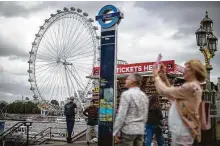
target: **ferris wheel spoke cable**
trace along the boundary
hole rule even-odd
[[[61,29],[60,31],[60,25],[61,25],[59,20],[58,19],[57,24],[54,24],[54,27],[58,28],[57,29],[58,43],[59,44],[56,49],[57,57],[59,56],[59,50],[63,49],[62,48],[62,42],[60,37],[61,37],[60,33]]]
[[[79,52],[80,50],[81,48],[81,51],[83,51],[91,48],[89,46],[93,45],[89,43],[93,43],[93,41],[88,42],[87,40],[85,43],[76,49],[75,48],[73,55],[72,53],[69,53],[70,56],[67,57],[69,57],[75,56],[76,53],[81,53]],[[72,56],[70,55],[72,54]],[[88,40],[89,40],[89,39],[88,38]]]
[[[76,48],[78,47],[78,48],[81,48],[79,47],[78,46],[80,46],[78,45],[83,43],[83,42],[82,38],[83,39],[85,40],[85,36],[88,38],[89,38],[88,35],[88,29],[84,29],[87,31],[83,32],[79,33],[79,34],[77,37],[77,38],[74,43],[74,47]],[[84,44],[86,44],[86,41],[87,43],[89,39],[88,39],[87,39]],[[82,36],[80,37],[79,35],[80,35]],[[75,49],[77,50],[79,49],[77,49]]]
[[[49,85],[48,89],[49,87],[48,93],[47,91],[46,93],[45,91],[45,94],[49,95],[49,93],[50,93],[52,94],[48,97],[52,97],[49,99],[52,100],[52,99],[54,96],[53,97],[54,93],[54,90],[56,87],[58,79],[57,79],[60,68],[59,66],[54,74],[53,81],[52,79],[50,83],[48,83]],[[49,91],[51,91],[53,92],[49,92]]]
[[[60,100],[65,100],[61,97],[66,96],[68,95],[64,95],[63,90],[66,90],[65,75],[65,71],[63,67],[64,66],[61,66],[60,70],[59,74],[60,73],[59,75],[58,84],[59,87],[58,87],[60,90],[60,92],[57,91],[58,96],[57,94],[56,97],[59,97]]]
[[[69,36],[70,34],[70,32],[72,29],[68,27],[70,27],[70,23],[72,23],[68,20],[71,18],[67,18],[66,21],[66,29],[65,38],[66,42],[65,40],[65,46],[63,50],[62,49],[62,54],[63,52],[67,47],[68,43],[71,39]],[[71,29],[71,30],[70,30],[70,29]]]
[[[73,52],[73,54],[69,54],[70,56],[69,57],[73,57],[79,55],[80,53],[84,52],[90,49],[92,49],[92,51],[95,51],[93,50],[93,46],[91,46],[92,44],[90,45],[88,44],[86,46],[82,46],[77,49]],[[89,43],[92,43],[92,42],[89,42]],[[81,49],[81,51],[79,51]],[[91,47],[90,47],[91,46]]]
[[[78,28],[78,35],[76,37],[75,42],[74,40],[73,44],[76,48],[77,44],[79,44],[80,41],[82,41],[82,38],[88,35],[84,34],[88,32],[88,31],[87,27],[86,29],[83,29],[83,25],[82,24],[79,30]],[[81,36],[81,37],[80,38],[80,36]],[[71,46],[72,46],[72,45],[71,44]]]
[[[67,87],[67,93],[69,94],[69,98],[71,96],[69,84],[67,74],[67,66],[64,66],[65,70],[66,81]]]
[[[74,61],[74,60],[86,58],[90,56],[94,55],[94,54],[93,50],[88,50],[91,52],[82,53],[74,54],[74,55],[70,57],[70,60]],[[87,54],[90,53],[92,54]],[[87,56],[82,56],[85,55]]]
[[[91,68],[87,68],[83,66],[74,65],[76,69],[77,70],[81,70],[79,71],[80,73],[79,72],[80,76],[82,74],[86,76],[90,75],[91,71]]]
[[[35,67],[36,69],[45,67],[49,67],[46,65],[55,65],[55,62],[51,62],[49,63],[38,65]],[[40,62],[38,59],[37,64],[38,62],[43,63],[41,62]]]
[[[67,34],[67,29],[69,25],[66,23],[66,20],[68,20],[68,18],[65,18],[61,20],[64,27],[62,30],[62,36],[63,42],[63,46],[59,53],[60,56],[65,49],[67,44],[67,40],[69,39],[66,38]]]
[[[74,92],[75,92],[78,98],[77,98],[80,105],[80,104],[84,111],[84,107],[82,103],[82,101],[80,96],[77,90],[76,90],[76,88],[79,90],[81,88],[78,86],[78,88],[76,86],[78,85],[76,84],[76,86],[74,86],[74,84],[70,76],[70,80],[73,86]],[[71,71],[69,72],[70,73],[72,74],[72,72]],[[75,88],[76,87],[76,88]]]
[[[52,69],[57,65],[55,64],[50,64],[50,65],[43,67],[35,67],[35,72],[39,74],[37,75],[44,73],[46,70],[48,74],[50,70],[47,69]],[[36,66],[37,66],[37,65],[36,64]],[[46,69],[46,67],[47,67],[47,68]]]
[[[42,54],[42,56],[43,56],[50,59],[55,57],[54,56],[52,53],[53,52],[44,51],[45,52],[39,51],[38,54],[38,55]],[[40,46],[39,48],[40,48],[39,50],[41,50],[41,47],[42,47],[42,50],[44,50],[46,49],[43,49],[44,47]],[[47,47],[46,51],[48,49]]]
[[[76,79],[72,71],[68,68],[67,68],[69,73],[69,77],[71,81],[72,81],[72,78],[74,78],[76,85],[77,85],[78,80]],[[82,87],[78,86],[79,87],[81,88],[76,88],[82,90],[84,89]],[[72,84],[73,87],[76,87],[73,83],[73,81]]]
[[[75,53],[79,50],[83,48],[85,48],[83,47],[89,44],[94,42],[92,41],[88,41],[90,40],[89,36],[86,41],[79,47],[77,48],[77,46],[75,46],[73,47],[77,49],[72,49],[73,50],[69,49],[71,51],[68,51],[68,55],[71,55],[74,50],[74,54]],[[70,57],[72,56],[67,56]],[[72,44],[71,43],[71,45],[72,45]]]
[[[57,54],[55,54],[49,50],[50,49],[46,46],[42,46],[43,44],[39,46],[38,51],[39,49],[37,56],[37,57],[42,56],[40,57],[46,60],[51,60],[55,59],[55,55]],[[50,51],[45,51],[48,50]]]
[[[56,42],[56,49],[60,49],[59,39],[56,28],[57,25],[52,25],[51,28],[52,26],[51,31],[53,27],[53,31]],[[56,52],[57,56],[58,56],[57,50]]]
[[[77,55],[77,58],[82,57],[84,55],[88,55],[86,54],[93,53],[90,55],[93,55],[94,51],[93,50],[89,50],[88,48],[86,49],[85,50],[81,52],[76,54],[73,56],[71,57],[76,57]],[[92,48],[91,46],[90,48]],[[85,53],[85,51],[86,51],[86,52]]]
[[[53,69],[53,72],[54,72],[53,76],[51,76],[51,74],[50,75],[47,75],[46,79],[44,80],[43,84],[40,86],[40,89],[42,89],[41,93],[42,93],[43,96],[45,93],[46,90],[50,82],[53,82],[56,71],[58,70],[58,67],[57,67]],[[50,79],[52,78],[52,80],[49,80]],[[45,86],[46,83],[46,86]],[[48,80],[49,80],[49,81]],[[43,88],[43,89],[42,88]]]
[[[50,43],[49,39],[46,38],[49,38],[47,34],[48,33],[44,33],[44,36],[42,38],[42,43],[46,46],[48,51],[52,54],[52,56],[56,55],[56,53],[55,49],[51,43]],[[45,45],[47,44],[50,46]],[[44,42],[47,41],[47,43]],[[47,32],[48,32],[48,31],[47,30]],[[46,50],[45,49],[45,51],[46,51]]]
[[[85,85],[81,85],[77,78],[76,77],[73,73],[73,71],[71,71],[68,67],[69,72],[75,80],[76,82],[79,86],[82,91],[84,88],[83,86]],[[73,67],[72,65],[71,67]],[[70,77],[70,79],[71,79],[71,78]]]
[[[56,52],[55,50],[56,50],[56,48],[58,48],[59,47],[57,43],[58,41],[55,35],[52,35],[56,33],[51,33],[53,26],[51,27],[51,29],[48,29],[48,33],[52,41],[51,41],[53,46],[53,50],[55,54],[57,54],[57,56],[59,55],[57,53],[55,53]],[[54,38],[55,37],[55,38]],[[55,39],[55,40],[54,39]]]
[[[64,92],[68,90],[66,86],[65,79],[65,70],[66,69],[62,68],[63,71],[61,72],[62,80],[61,80],[63,87],[61,92],[61,95],[63,95],[63,96],[60,96],[65,98],[64,95]],[[66,95],[65,94],[65,96],[66,96]]]
[[[50,100],[54,99],[55,96],[55,91],[57,91],[58,92],[57,86],[58,87],[57,81],[58,81],[58,72],[57,75],[54,77],[54,82],[52,82],[52,86],[48,88],[52,89],[53,86],[53,89],[52,92],[50,92],[51,93],[51,96],[50,95],[51,99]],[[49,93],[46,93],[46,94],[49,94]],[[59,72],[59,71],[58,71]],[[56,89],[56,90],[55,89]]]
[[[66,50],[64,51],[67,52],[69,47],[68,48],[68,43],[69,45],[72,40],[73,36],[72,37],[72,32],[74,27],[70,27],[72,28],[71,29],[69,32],[68,38],[69,38],[66,45]],[[75,21],[71,21],[71,19],[69,20],[73,23],[72,24],[71,26],[72,26],[74,22]],[[75,27],[75,29],[73,30],[76,30],[77,27]],[[73,34],[74,36],[74,33]],[[70,47],[70,49],[71,49],[71,48]],[[67,53],[65,53],[65,54],[66,54]],[[75,32],[75,31],[74,31],[74,32]]]
[[[48,97],[50,97],[53,95],[48,94],[49,92],[52,94],[54,93],[50,92],[52,88],[54,86],[55,78],[56,73],[55,72],[52,78],[52,80],[49,80],[46,86],[45,86],[43,91],[41,92],[45,94],[41,94],[43,95],[48,95]],[[59,69],[58,67],[56,70],[56,72],[58,68]],[[47,97],[47,99],[48,99],[48,98]],[[49,99],[50,99],[51,98],[49,98]]]
[[[80,80],[81,81],[83,81],[83,79],[79,76],[78,72],[72,64],[72,72],[71,72],[73,76],[75,79],[79,84],[80,86]],[[72,73],[74,72],[77,76],[78,75],[79,80],[78,82],[77,77]],[[83,84],[82,87],[83,85],[82,89],[86,88],[85,87]]]
[[[82,66],[83,65],[90,66],[93,64],[91,63],[87,63],[84,61],[89,61],[87,60],[83,60],[82,62],[78,62],[82,60],[78,60],[77,62],[72,61],[71,63],[75,64],[73,65],[79,64],[76,66]],[[90,69],[91,71],[91,68],[91,67],[87,69]]]
[[[74,67],[78,67],[79,69],[77,70],[89,70],[91,73],[92,68],[87,66],[89,65],[85,63],[80,63],[82,64],[78,63],[74,63]],[[91,64],[90,63],[90,65],[91,65]]]
[[[36,79],[37,82],[38,80],[38,85],[40,88],[45,86],[42,85],[46,84],[47,80],[51,77],[48,73],[40,72],[38,72],[40,73],[35,75],[38,75]],[[48,71],[54,72],[56,68],[49,68],[51,69],[47,71],[50,72]]]
[[[82,32],[78,30],[80,30],[79,27],[80,23],[78,23],[75,30],[73,35],[73,39],[74,41],[68,44],[70,45],[67,46],[67,50],[69,50],[67,54],[70,54],[70,51],[73,50],[73,51],[75,50],[70,47],[73,46],[74,46],[75,49],[75,46],[74,45],[77,40],[79,36]],[[82,24],[81,27],[82,29]],[[77,34],[78,32],[78,36]],[[74,38],[75,38],[75,39],[74,40]]]
[[[74,58],[71,59],[73,61],[78,59],[83,59],[91,56],[91,54],[88,54],[86,56],[83,56],[83,57],[79,56],[80,54],[78,55]],[[92,52],[92,51],[91,51]],[[82,54],[81,54],[82,55]]]
[[[56,98],[58,96],[58,92],[60,92],[59,88],[60,90],[60,86],[62,90],[62,87],[60,85],[62,84],[60,84],[62,80],[63,80],[65,79],[61,77],[63,76],[61,75],[63,71],[62,72],[63,68],[64,67],[60,67],[59,73],[56,80],[58,81],[57,84],[57,88],[56,92],[57,90]]]
[[[55,59],[51,57],[50,57],[40,54],[39,53],[36,57],[37,59],[41,59],[47,61],[51,61]]]

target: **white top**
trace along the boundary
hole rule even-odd
[[[169,130],[170,128],[171,133],[179,136],[191,136],[189,129],[186,127],[181,118],[178,112],[178,110],[176,104],[176,100],[174,101],[173,102],[170,109],[168,120]]]
[[[113,135],[115,136],[118,132],[122,132],[126,134],[137,135],[137,134],[144,135],[145,131],[145,125],[147,121],[148,115],[148,108],[149,100],[145,93],[140,90],[141,89],[137,87],[133,87],[122,93],[120,101],[118,113],[115,121]]]

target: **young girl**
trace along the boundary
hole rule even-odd
[[[200,84],[206,80],[206,75],[207,75],[205,67],[199,60],[188,60],[185,64],[184,78],[186,82],[182,86],[178,87],[168,86],[162,81],[158,74],[158,69],[155,67],[153,71],[155,79],[155,85],[158,92],[159,93],[169,98],[172,102],[169,115],[168,122],[170,130],[172,134],[172,146],[178,146],[182,145],[187,146],[191,146],[196,139],[199,143],[201,140],[201,124],[199,118],[199,108],[202,98],[202,89]],[[164,65],[161,69],[163,70]]]

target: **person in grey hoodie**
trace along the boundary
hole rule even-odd
[[[140,90],[141,82],[142,84],[142,79],[140,75],[138,74],[132,74],[127,77],[127,78],[125,82],[125,88],[128,88],[128,90],[122,93],[119,106],[117,117],[116,116],[113,132],[113,136],[115,136],[115,140],[117,141],[119,132],[121,133],[121,145],[124,146],[143,146],[144,137],[145,131],[145,125],[147,121],[148,116],[148,112],[149,100],[148,98],[143,91]]]

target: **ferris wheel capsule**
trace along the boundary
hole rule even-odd
[[[82,12],[82,10],[78,8],[77,7],[77,12],[80,13]]]
[[[70,8],[71,11],[75,11],[76,9],[73,7]]]
[[[87,20],[90,22],[94,22],[94,19],[90,18]]]

